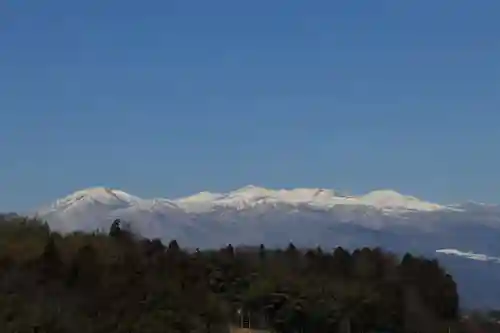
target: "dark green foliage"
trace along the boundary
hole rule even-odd
[[[260,244],[259,249],[259,257],[261,260],[265,260],[266,254],[266,250],[264,244]]]
[[[291,244],[284,251],[267,249],[263,245],[255,248],[234,248],[231,244],[221,250],[186,252],[174,239],[165,247],[160,240],[136,240],[116,219],[111,226],[108,235],[78,233],[62,236],[50,232],[47,226],[35,221],[16,217],[0,220],[0,332],[101,332],[105,333],[124,332],[227,332],[229,326],[249,325],[253,328],[267,329],[279,332],[339,332],[350,327],[352,332],[368,332],[374,330],[394,332],[446,332],[449,327],[458,327],[458,297],[455,282],[435,261],[406,255],[401,262],[392,255],[377,249],[362,248],[351,253],[341,248],[331,251],[319,248],[302,251]]]
[[[112,237],[116,237],[120,236],[122,230],[121,229],[121,223],[120,219],[116,219],[112,224],[109,231],[109,236]]]
[[[176,240],[172,240],[169,244],[168,247],[168,251],[171,253],[178,253],[180,250],[180,248]],[[161,244],[161,241],[160,242]]]

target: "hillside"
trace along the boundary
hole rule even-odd
[[[240,249],[229,245],[219,250],[186,252],[173,240],[166,247],[158,240],[141,239],[124,230],[119,220],[113,223],[106,234],[75,233],[62,236],[36,221],[22,218],[0,219],[0,327],[2,332],[131,332],[227,332],[229,325],[237,326],[242,321],[251,322],[251,328],[284,332],[295,330],[306,332],[332,332],[348,322],[354,331],[381,329],[397,332],[433,332],[459,328],[459,299],[453,278],[444,271],[437,261],[407,255],[401,260],[389,253],[378,249],[365,248],[350,252],[339,247],[331,252],[319,248],[301,250],[290,244],[284,250],[274,250],[263,247]]]

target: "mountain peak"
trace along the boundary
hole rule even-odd
[[[406,196],[390,189],[377,190],[361,196],[347,196],[331,189],[317,188],[270,189],[253,185],[248,185],[232,191],[224,193],[220,193],[202,192],[192,196],[174,200],[175,203],[187,211],[195,212],[209,211],[216,207],[224,207],[240,209],[250,208],[262,204],[273,205],[277,204],[296,205],[308,205],[316,208],[331,209],[335,206],[340,205],[346,205],[367,206],[387,212],[422,211],[429,211],[443,209],[446,207],[423,201],[411,196]]]
[[[393,190],[387,189],[381,190],[374,190],[363,196],[359,198],[364,203],[372,205],[376,207],[382,207],[386,209],[394,209],[403,208],[409,210],[428,211],[439,210],[445,208],[445,207],[432,203],[424,201],[412,196],[407,196]]]
[[[448,208],[436,204],[423,201],[411,196],[406,196],[390,189],[376,190],[361,196],[347,196],[330,189],[318,188],[270,189],[253,185],[248,185],[226,193],[215,193],[206,191],[190,196],[173,200],[163,199],[142,199],[120,190],[109,187],[92,187],[76,192],[56,201],[47,211],[65,210],[71,208],[80,210],[86,207],[106,206],[118,208],[133,207],[144,209],[149,209],[163,204],[180,209],[188,213],[201,213],[211,211],[215,208],[249,209],[258,205],[266,205],[271,206],[282,205],[295,206],[304,205],[320,209],[330,210],[340,206],[365,206],[389,213],[393,212],[397,213],[408,211],[432,211]]]
[[[106,195],[110,195],[114,196],[115,194],[114,192],[119,190],[111,188],[112,187],[98,186],[94,186],[96,187],[91,187],[74,192],[73,195],[86,195],[91,196]]]
[[[132,204],[132,203],[141,201],[141,199],[120,190],[107,187],[90,187],[90,188],[79,190],[62,198],[57,200],[48,208],[43,211],[52,211],[65,210],[79,206],[97,205],[96,204],[107,206],[124,206]]]
[[[244,192],[248,191],[265,190],[269,190],[266,188],[250,184],[245,186],[244,186],[233,191],[234,192]]]
[[[115,198],[115,199],[128,201],[137,199],[138,198],[118,189],[114,189],[109,187],[92,187],[77,191],[70,195],[66,198],[85,197],[90,197],[95,199],[99,201],[102,200],[106,200],[110,198]]]
[[[394,190],[390,189],[377,189],[379,190],[375,190],[371,191],[367,194],[365,196],[369,195],[376,196],[395,197],[405,197],[404,195]]]
[[[234,195],[252,197],[257,197],[268,196],[272,195],[275,191],[270,189],[253,185],[248,185],[241,188],[235,190],[228,193],[230,195]]]

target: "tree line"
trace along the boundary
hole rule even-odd
[[[14,216],[2,216],[0,220],[0,332],[7,332],[88,333],[141,332],[227,332],[230,326],[240,326],[279,332],[444,332],[460,330],[459,297],[454,279],[436,261],[407,254],[401,258],[377,248],[365,248],[349,251],[340,247],[333,249],[297,249],[292,243],[286,249],[268,249],[263,245],[252,247],[234,247],[230,245],[217,250],[187,251],[174,240],[165,245],[158,239],[142,239],[125,230],[119,219],[112,223],[108,233],[75,233],[64,235],[51,231],[48,225],[37,220]]]

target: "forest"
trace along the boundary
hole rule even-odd
[[[75,233],[64,235],[51,231],[46,223],[14,215],[2,215],[0,219],[0,332],[76,333],[185,332],[229,332],[230,327],[246,327],[274,332],[430,332],[463,332],[460,320],[459,297],[454,279],[436,261],[407,254],[401,258],[377,248],[365,248],[349,251],[339,247],[332,249],[298,249],[292,244],[283,249],[267,249],[264,245],[239,247],[228,244],[225,248],[201,251],[184,249],[173,239],[167,245],[156,239],[143,239],[126,230],[119,219],[113,222],[106,233]]]

